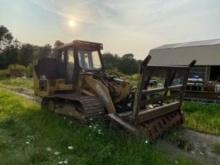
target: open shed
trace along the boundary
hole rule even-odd
[[[149,54],[152,56],[152,61],[151,59],[150,64],[155,65],[186,65],[190,63],[191,61],[195,59],[197,61],[196,65],[192,68],[190,77],[191,75],[196,75],[204,79],[204,81],[216,80],[220,80],[220,39],[213,39],[215,40],[196,41],[184,43],[169,44],[161,46],[151,50]]]

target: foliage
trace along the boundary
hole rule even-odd
[[[33,57],[32,62],[34,61],[38,61],[37,60],[45,57],[49,57],[49,56],[51,53],[52,49],[51,45],[47,44],[46,45],[42,47],[36,46],[35,47],[34,56],[33,54],[34,58]]]
[[[137,73],[139,68],[139,62],[134,59],[134,55],[132,54],[125,54],[120,60],[120,65],[118,66],[118,70],[125,74],[131,75]]]
[[[132,87],[137,88],[137,86],[139,74],[134,74],[130,76],[126,75],[122,78],[126,80],[131,84]]]
[[[14,87],[25,88],[32,89],[33,87],[33,82],[32,78],[24,78],[19,77],[15,78],[11,78],[3,79],[0,81],[0,87],[2,83],[4,86],[10,86]]]
[[[31,63],[32,63],[33,57],[33,53],[34,49],[32,45],[28,44],[24,44],[19,51],[19,56],[18,58],[19,64],[26,66]]]
[[[51,51],[51,47],[50,45],[46,45],[42,47],[36,46],[34,46],[30,44],[25,44],[21,46],[21,48],[16,47],[13,45],[8,47],[4,49],[2,53],[0,53],[0,70],[2,67],[2,69],[6,68],[11,64],[18,64],[26,66],[32,65],[34,61],[36,61],[41,58],[50,56]]]
[[[17,63],[18,53],[18,45],[19,45],[17,40],[13,40],[13,37],[11,33],[6,27],[2,26],[0,26],[0,69],[3,68],[7,68],[9,64],[13,64]]]
[[[29,64],[26,68],[26,71],[27,77],[32,77],[33,75],[33,64]]]
[[[16,64],[18,61],[18,48],[16,46],[12,45],[11,45],[7,47],[2,51],[4,52],[0,53],[0,69],[3,68],[7,68],[8,66],[8,65],[12,64]]]
[[[130,75],[134,74],[138,72],[139,66],[141,62],[142,61],[135,60],[133,54],[125,54],[124,56],[120,57],[118,55],[114,55],[110,53],[106,53],[104,54],[103,55],[103,59],[104,65],[106,69],[114,70],[115,69],[124,74],[126,74]]]
[[[57,40],[56,42],[55,40],[54,46],[55,48],[60,46],[65,44],[61,41],[59,40]]]
[[[195,102],[184,102],[183,110],[186,116],[185,120],[185,124],[186,126],[200,131],[218,135],[220,135],[220,113],[219,108],[220,110],[220,104],[207,104]]]
[[[13,72],[15,70],[19,72],[26,72],[26,67],[22,65],[16,64],[11,64],[11,66],[10,64],[8,68],[9,72],[12,71]]]
[[[6,27],[2,26],[0,26],[0,69],[4,69],[8,67],[11,64],[18,64],[26,66],[27,66],[34,63],[33,62],[38,60],[39,59],[44,57],[48,57],[51,53],[51,47],[48,43],[44,46],[37,46],[30,44],[22,44],[17,40],[13,40],[13,36],[12,35]]]
[[[13,39],[13,36],[12,35],[6,27],[1,25],[0,28],[0,50],[4,49],[2,48],[9,46]]]
[[[21,77],[23,76],[28,77],[32,77],[33,67],[31,64],[26,67],[22,65],[16,64],[11,64],[10,66],[9,64],[8,71],[8,72],[11,78],[14,77]]]
[[[220,143],[215,143],[217,144],[214,144],[213,148],[213,152],[220,155]]]
[[[0,80],[3,79],[5,79],[7,77],[9,73],[8,74],[8,69],[6,69],[2,70],[4,69],[0,70]]]
[[[120,130],[117,131],[106,128],[96,123],[89,125],[91,126],[82,125],[77,122],[68,120],[67,119],[50,113],[41,111],[39,106],[32,102],[18,96],[3,89],[0,89],[0,152],[0,156],[1,164],[15,164],[19,165],[28,164],[56,164],[64,162],[68,162],[68,164],[119,164],[143,164],[166,165],[168,164],[173,165],[177,163],[180,165],[187,165],[197,163],[190,160],[184,159],[184,157],[174,160],[169,159],[167,155],[159,152],[155,149],[154,145],[144,143],[145,139],[133,137]]]
[[[120,64],[120,57],[118,55],[114,55],[110,53],[104,53],[103,56],[104,67],[107,69],[117,69],[118,71],[118,68],[117,68]]]
[[[0,69],[4,69],[8,67],[10,64],[18,64],[26,66],[26,67],[30,65],[35,64],[37,60],[41,59],[41,58],[50,56],[50,55],[52,51],[52,47],[48,44],[42,47],[41,46],[37,46],[30,44],[22,44],[18,41],[12,39],[14,38],[10,32],[6,27],[2,26],[0,26]],[[141,61],[134,59],[134,55],[132,54],[126,54],[121,57],[117,56],[119,55],[114,55],[110,53],[105,53],[103,57],[103,61],[106,69],[111,69],[109,70],[115,69],[124,74],[132,75],[137,73],[140,65]],[[54,43],[54,47],[57,47],[64,44],[62,41],[58,40]]]

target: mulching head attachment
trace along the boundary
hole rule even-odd
[[[192,61],[188,66],[148,66],[151,56],[148,56],[144,61],[141,68],[140,73],[140,78],[134,102],[133,112],[124,119],[128,123],[123,127],[125,127],[132,132],[144,134],[151,140],[155,139],[160,136],[167,132],[171,129],[183,123],[183,115],[181,111],[181,106],[188,77],[190,67],[194,65],[196,61]],[[122,125],[123,125],[123,122],[117,122]]]
[[[183,115],[181,111],[181,106],[183,99],[189,72],[191,67],[196,63],[193,61],[187,66],[151,66],[147,65],[150,60],[151,56],[148,56],[144,62],[141,69],[141,78],[139,82],[139,85],[134,104],[133,116],[133,120],[136,128],[137,128],[150,139],[154,139],[162,135],[168,131],[172,128],[177,126],[183,123]]]

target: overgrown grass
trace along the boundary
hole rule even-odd
[[[42,111],[38,105],[32,102],[18,96],[4,89],[0,88],[0,158],[1,164],[13,165],[44,164],[53,164],[64,163],[63,161],[68,161],[68,164],[133,164],[131,165],[140,164],[165,165],[180,164],[185,165],[192,164],[197,164],[197,162],[193,162],[182,157],[176,160],[171,160],[165,153],[161,153],[155,150],[154,146],[150,144],[145,144],[145,139],[133,137],[120,130],[112,130],[96,124],[90,126],[82,125],[76,122],[67,120],[63,117]]]
[[[220,155],[220,143],[215,143],[217,144],[214,144],[213,148],[213,152]]]
[[[33,87],[33,82],[32,78],[25,78],[20,77],[16,78],[6,78],[1,80],[0,83],[7,86],[19,87],[23,88],[32,89]]]
[[[189,127],[190,128],[204,132],[213,134],[220,135],[220,104],[206,104],[195,102],[184,102],[184,104],[183,109],[186,115],[186,119],[185,126]],[[5,78],[1,80],[0,81],[0,85],[2,84],[6,86],[20,87],[23,88],[33,89],[33,80],[30,78]],[[134,76],[125,76],[122,78],[129,80],[130,83],[134,86],[136,86],[137,79],[137,75],[133,75]]]
[[[138,78],[139,75],[137,74],[135,74],[130,76],[126,75],[122,76],[122,78],[128,81],[132,86],[132,87],[137,88]]]
[[[220,135],[220,104],[207,104],[195,102],[185,102],[183,106],[183,110],[184,110],[186,116],[185,119],[185,126],[194,129],[204,132],[213,134]]]
[[[3,79],[5,79],[7,77],[8,71],[7,69],[0,69],[0,80]]]

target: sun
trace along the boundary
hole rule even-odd
[[[68,23],[69,27],[73,28],[74,27],[76,26],[76,21],[73,20],[69,20]]]

